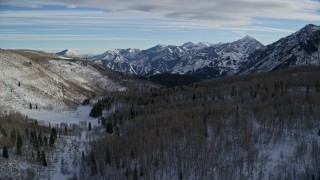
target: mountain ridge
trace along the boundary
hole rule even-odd
[[[228,66],[232,65],[232,67],[226,68],[228,72],[223,72],[213,75],[215,76],[220,76],[223,74],[232,74],[235,70],[241,60],[254,50],[264,47],[260,42],[249,36],[245,36],[245,37],[230,43],[220,43],[215,45],[207,42],[200,42],[196,44],[191,42],[187,42],[179,46],[169,45],[157,45],[148,49],[142,50],[134,49],[136,50],[128,55],[127,49],[119,49],[109,50],[102,54],[89,58],[89,60],[101,63],[103,65],[116,71],[143,76],[152,75],[152,72],[165,73],[192,74],[202,68],[210,68],[217,69],[221,66]],[[207,78],[213,77],[212,75],[204,77]]]
[[[239,68],[239,73],[267,72],[301,65],[305,65],[309,64],[314,65],[320,65],[320,26],[309,24],[304,27],[296,32],[290,35],[280,39],[274,43],[270,44],[263,49],[258,50],[253,53],[248,57],[247,61],[242,64]]]

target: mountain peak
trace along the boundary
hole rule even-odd
[[[258,41],[256,39],[248,35],[246,35],[246,36],[236,41],[236,42],[239,41]]]
[[[291,35],[295,36],[293,37],[298,37],[299,41],[305,41],[305,40],[310,38],[312,34],[313,34],[318,31],[320,31],[320,26],[318,26],[313,24],[309,24],[305,26],[295,33]]]
[[[309,33],[312,32],[319,30],[320,30],[320,26],[318,26],[313,24],[309,24],[303,27],[303,28],[298,31],[298,33],[305,32]]]
[[[72,50],[67,48],[67,49],[64,50],[60,52],[56,53],[57,55],[73,58],[77,58],[75,57],[79,58],[83,57],[83,56],[75,51]]]
[[[192,47],[196,45],[192,42],[187,42],[182,45],[180,46],[185,47],[187,48]]]
[[[196,45],[202,48],[209,47],[213,45],[211,42],[198,42]]]
[[[308,24],[301,29],[304,29],[317,28],[319,28],[319,26],[312,24]]]
[[[243,36],[243,39],[250,39],[250,40],[254,39],[255,40],[254,38],[248,35],[247,34],[244,38]]]
[[[168,46],[161,44],[159,44],[154,47],[160,48],[164,48]]]

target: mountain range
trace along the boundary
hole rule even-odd
[[[236,41],[228,43],[222,43],[214,44],[206,42],[201,42],[196,44],[189,42],[179,46],[169,45],[159,45],[143,50],[133,48],[125,49],[117,49],[109,50],[101,54],[92,56],[84,56],[71,50],[66,50],[56,54],[72,58],[81,58],[86,57],[87,60],[99,63],[113,70],[129,74],[141,76],[149,76],[161,73],[165,73],[189,75],[202,79],[206,79],[214,77],[220,77],[230,75],[257,72],[266,72],[300,65],[311,64],[317,65],[320,64],[320,55],[319,51],[320,37],[320,26],[309,24],[298,31],[269,45],[265,46],[255,39],[249,36],[246,36]]]

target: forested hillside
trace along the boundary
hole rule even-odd
[[[179,86],[172,88],[154,89],[149,92],[117,92],[109,93],[107,98],[97,103],[96,107],[104,107],[108,109],[116,104],[118,108],[114,114],[100,118],[105,128],[106,134],[104,138],[98,139],[92,142],[92,146],[94,155],[90,162],[91,170],[95,176],[114,179],[254,179],[303,179],[320,178],[320,67],[308,66],[268,73],[264,73],[221,78],[201,82],[187,86]]]

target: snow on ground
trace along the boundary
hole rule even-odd
[[[71,134],[61,136],[52,151],[47,151],[46,153],[48,164],[46,168],[34,162],[34,160],[14,155],[8,160],[1,162],[0,175],[6,177],[12,177],[21,178],[26,176],[26,171],[36,175],[36,179],[67,179],[74,176],[81,177],[79,159],[83,150],[87,154],[90,148],[89,141],[98,137],[93,135],[92,131],[89,132],[87,127],[90,122],[93,129],[98,129],[98,132],[106,132],[101,130],[101,125],[99,126],[98,119],[90,118],[89,116],[92,105],[82,106],[77,106],[85,99],[96,92],[125,90],[126,88],[119,85],[108,77],[95,68],[80,61],[54,60],[45,60],[35,61],[19,55],[5,51],[0,51],[0,110],[3,112],[18,112],[31,118],[37,119],[39,123],[56,127],[68,126],[68,130]],[[108,114],[108,112],[103,113]]]
[[[50,63],[54,65],[50,69],[55,72],[59,74],[63,79],[79,84],[82,87],[90,91],[92,91],[96,89],[109,90],[117,90],[121,87],[106,76],[102,76],[101,73],[89,65],[81,65],[81,61],[78,62],[80,63],[61,60],[49,60],[49,64]]]
[[[50,119],[51,113],[54,114],[59,113],[60,115],[59,119],[63,119],[66,114],[70,114],[71,109],[74,109],[75,105],[80,103],[89,96],[97,92],[106,91],[111,91],[124,90],[125,88],[112,81],[109,77],[105,76],[92,66],[81,64],[81,61],[77,62],[73,62],[64,60],[35,61],[19,55],[5,51],[1,51],[0,56],[0,107],[2,111],[16,111],[28,116],[36,118],[41,116],[46,119]]]
[[[80,106],[75,110],[62,111],[58,112],[54,111],[50,111],[44,110],[46,111],[40,111],[35,113],[30,110],[30,113],[25,113],[27,114],[29,118],[37,119],[40,122],[42,122],[47,125],[50,123],[50,125],[54,125],[63,123],[70,124],[77,124],[80,122],[89,122],[93,125],[98,125],[98,120],[94,118],[89,117],[90,112],[92,108],[92,106],[88,105],[86,106]]]
[[[43,167],[40,163],[36,162],[30,158],[16,155],[12,153],[9,158],[0,163],[0,176],[7,177],[24,178],[28,175],[28,171],[32,173],[35,179],[49,179],[58,180],[74,178],[79,179],[83,179],[83,174],[87,177],[90,176],[88,171],[87,164],[82,159],[82,152],[84,152],[85,156],[89,156],[90,152],[90,142],[95,139],[103,136],[105,133],[104,127],[99,123],[98,119],[89,117],[89,114],[92,107],[90,104],[85,106],[79,106],[75,111],[64,111],[59,113],[47,111],[41,111],[37,113],[30,114],[31,117],[38,119],[39,124],[44,124],[51,127],[55,127],[61,130],[62,128],[62,133],[58,135],[58,138],[53,148],[49,148],[46,152],[46,156],[48,164],[48,167]],[[109,111],[104,111],[104,115],[109,115],[117,109],[118,105],[114,105]],[[90,121],[92,128],[91,132],[88,129],[88,125]],[[65,125],[67,128],[67,133],[64,132]]]

